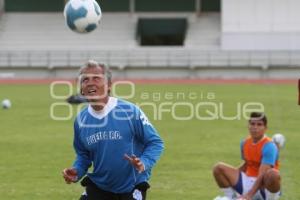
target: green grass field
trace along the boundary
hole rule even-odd
[[[226,120],[222,119],[208,120],[199,119],[190,113],[195,111],[202,116],[208,116],[205,109],[212,110],[212,108],[207,106],[196,109],[198,102],[207,102],[216,103],[219,117],[222,109],[225,116],[234,116],[237,112],[237,103],[258,102],[263,104],[269,120],[269,133],[281,132],[287,137],[287,143],[281,154],[281,165],[283,200],[295,200],[300,199],[300,193],[296,190],[300,184],[299,159],[300,142],[299,108],[296,104],[296,86],[290,85],[253,85],[249,84],[237,85],[137,85],[134,97],[128,100],[136,103],[153,102],[158,106],[165,102],[173,103],[178,102],[185,102],[185,104],[177,105],[173,112],[162,112],[158,121],[153,119],[158,117],[150,106],[143,106],[144,110],[165,141],[165,151],[160,161],[153,171],[148,200],[183,200],[209,200],[220,194],[211,174],[211,168],[217,161],[222,161],[236,165],[240,164],[239,144],[241,139],[247,135],[247,122],[244,118],[236,120]],[[11,109],[7,110],[0,109],[0,199],[19,200],[77,200],[83,189],[78,184],[66,185],[63,180],[61,174],[63,168],[71,166],[74,156],[72,145],[73,134],[72,129],[73,120],[56,121],[50,118],[50,108],[52,103],[64,101],[51,98],[49,85],[0,85],[0,99],[9,98],[13,105]],[[55,110],[55,115],[63,117],[68,115],[68,108],[63,106]],[[57,87],[56,91],[57,95],[68,94],[67,87]],[[119,95],[126,94],[127,87],[117,89]],[[192,117],[188,120],[175,120],[174,115],[178,117]],[[172,111],[172,106],[166,104],[164,108]],[[214,99],[207,99],[208,93],[214,95]],[[186,103],[191,103],[193,111],[189,110]],[[76,112],[76,105],[71,109]],[[188,94],[193,94],[191,99]],[[223,108],[219,108],[222,102]]]

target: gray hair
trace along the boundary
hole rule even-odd
[[[112,74],[110,69],[109,66],[106,65],[102,63],[98,63],[97,61],[93,60],[89,60],[86,64],[79,69],[79,76],[82,75],[84,69],[91,68],[99,67],[102,68],[104,74],[109,84],[111,84],[112,80],[111,81],[112,77]]]

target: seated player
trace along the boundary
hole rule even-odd
[[[225,196],[230,199],[234,198],[237,193],[239,197],[238,199],[247,200],[277,200],[280,196],[280,186],[279,163],[279,149],[271,139],[265,135],[267,128],[267,118],[264,113],[257,113],[255,112],[250,115],[249,123],[248,121],[249,136],[241,142],[241,149],[242,159],[245,161],[237,168],[233,167],[227,164],[221,162],[215,165],[213,169],[213,174],[217,184],[224,192]]]

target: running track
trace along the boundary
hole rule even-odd
[[[132,79],[120,80],[113,80],[115,81],[128,81],[132,82],[136,84],[278,84],[297,85],[298,81],[297,79],[248,79],[250,80],[244,79]],[[0,79],[0,84],[21,84],[49,84],[55,81],[66,81],[70,82],[75,83],[75,80],[57,79]]]

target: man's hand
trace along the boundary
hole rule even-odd
[[[237,200],[252,200],[252,196],[251,198],[250,195],[246,194],[245,195],[238,197]]]
[[[252,197],[256,194],[254,193],[250,190],[250,191],[245,194],[238,197],[237,200],[252,200]]]
[[[143,173],[141,172],[145,171],[145,169],[144,165],[141,160],[134,155],[130,156],[129,157],[126,153],[124,156],[124,158],[127,160],[134,166],[139,173]]]
[[[63,178],[64,178],[66,183],[69,184],[76,182],[78,178],[77,174],[77,170],[73,168],[67,168],[63,170]]]

